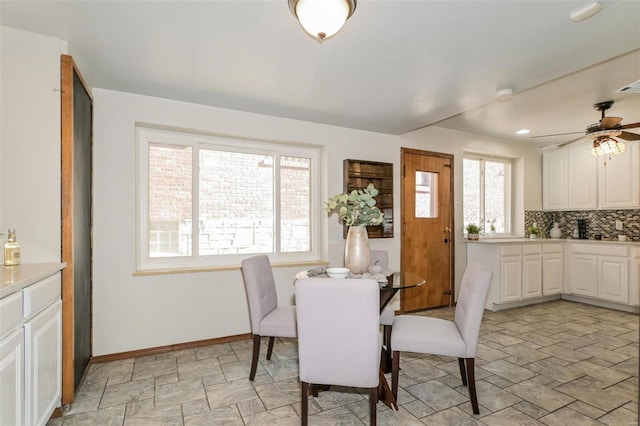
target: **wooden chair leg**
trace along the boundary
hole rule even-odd
[[[275,338],[274,337],[270,337],[269,339],[267,355],[266,359],[270,361],[271,357],[273,350],[274,342]]]
[[[479,414],[479,410],[476,391],[475,383],[474,362],[474,358],[466,358],[466,366],[468,385],[471,401],[473,412],[475,414]]]
[[[253,348],[252,361],[250,373],[250,380],[253,381],[255,377],[256,374],[260,348],[260,342],[261,336],[257,335],[253,335]]]
[[[377,412],[378,392],[378,388],[374,387],[369,390],[369,406],[370,426],[376,426],[377,422]]]
[[[301,404],[301,425],[304,426],[308,425],[308,395],[309,391],[307,382],[301,382],[302,387]]]
[[[461,376],[462,380],[464,386],[467,386],[467,376],[465,366],[465,362],[463,358],[458,358],[460,371]]]
[[[397,400],[398,380],[399,369],[400,355],[400,351],[394,351],[392,359],[392,393],[393,397]]]
[[[392,326],[388,325],[383,326],[384,338],[384,342],[389,355],[390,357],[392,352],[391,345],[391,340]]]

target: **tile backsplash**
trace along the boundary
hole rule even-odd
[[[547,212],[539,211],[525,211],[525,227],[524,234],[528,235],[527,229],[535,222],[545,238],[549,238],[549,232],[555,222],[557,222],[562,232],[562,238],[572,237],[574,229],[577,227],[578,219],[582,219],[586,220],[587,228],[587,239],[594,239],[594,235],[601,235],[603,239],[616,239],[618,235],[626,235],[628,239],[635,241],[640,241],[640,209],[633,209],[631,210],[600,210],[566,211]],[[621,220],[623,227],[621,231],[615,229],[616,220]]]

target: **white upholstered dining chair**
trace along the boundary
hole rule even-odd
[[[392,373],[392,394],[397,397],[400,352],[412,352],[457,357],[463,385],[468,386],[474,415],[479,413],[475,384],[475,359],[481,323],[484,311],[484,307],[492,278],[492,271],[477,263],[471,263],[467,268],[464,274],[456,307],[454,321],[448,321],[443,319],[413,315],[401,315],[396,317],[393,324],[392,341],[393,352]]]
[[[302,398],[301,417],[302,425],[306,425],[308,420],[308,397],[310,386],[321,385],[334,385],[369,389],[369,413],[371,426],[376,424],[376,408],[378,397],[381,337],[379,331],[379,284],[374,279],[344,279],[306,278],[297,281],[295,290],[298,331],[299,373],[301,383]]]
[[[383,327],[383,342],[387,349],[388,356],[391,357],[391,346],[390,348],[392,327],[395,314],[395,310],[399,309],[399,292],[394,296],[384,309],[380,315],[380,323]],[[384,250],[370,250],[370,264],[382,267],[383,271],[388,270],[388,252]]]
[[[251,327],[253,338],[253,349],[251,369],[249,378],[253,381],[256,373],[262,336],[269,337],[269,341],[266,359],[271,360],[275,337],[284,337],[293,338],[297,337],[295,306],[278,306],[277,296],[274,277],[269,258],[265,255],[258,255],[242,260],[241,267],[248,301]]]

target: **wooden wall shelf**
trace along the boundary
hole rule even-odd
[[[393,238],[393,163],[387,163],[361,160],[345,159],[343,163],[343,177],[344,181],[343,191],[348,192],[366,188],[370,182],[378,189],[379,193],[375,198],[377,207],[383,212],[387,223],[383,225],[373,226],[366,227],[369,238]],[[348,227],[344,226],[343,236],[346,238]]]

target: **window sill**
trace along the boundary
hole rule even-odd
[[[139,276],[170,275],[175,274],[197,273],[204,272],[214,272],[236,270],[240,270],[240,265],[229,265],[225,266],[195,267],[177,268],[155,269],[136,270],[133,274],[134,277]],[[293,267],[298,267],[323,265],[325,266],[329,265],[329,261],[303,261],[299,262],[293,262],[273,263],[272,268]]]

